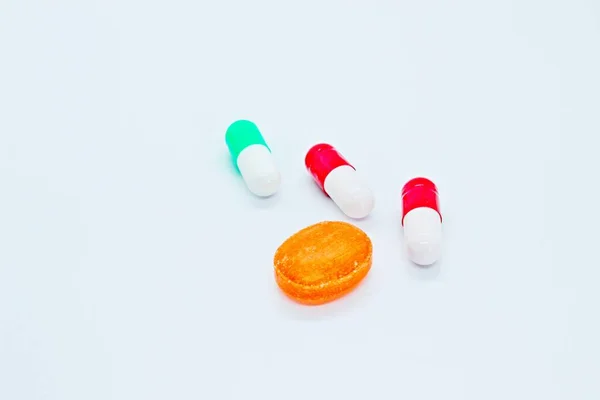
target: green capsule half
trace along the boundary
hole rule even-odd
[[[247,186],[251,192],[258,196],[265,197],[273,194],[279,189],[281,178],[270,149],[257,126],[253,122],[245,120],[239,120],[230,125],[225,134],[225,140],[233,161],[236,167],[241,174]]]

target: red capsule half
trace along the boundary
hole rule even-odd
[[[308,151],[305,157],[305,166],[314,179],[318,186],[327,194],[325,187],[325,180],[331,171],[340,166],[348,166],[354,169],[354,167],[332,146],[326,143],[323,143],[312,146]]]
[[[404,226],[404,219],[406,215],[415,208],[426,207],[433,209],[439,214],[441,221],[442,217],[440,212],[438,191],[436,185],[429,179],[422,177],[418,177],[410,180],[403,186],[402,193],[402,204],[403,208],[402,219],[402,223]]]

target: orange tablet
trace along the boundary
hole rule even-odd
[[[304,228],[287,239],[277,250],[274,257],[275,276],[277,284],[286,295],[303,304],[317,305],[332,301],[346,294],[355,288],[369,272],[372,264],[372,244],[370,238],[360,229],[346,222],[338,222],[326,221]]]

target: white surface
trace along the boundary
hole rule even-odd
[[[374,208],[375,200],[372,192],[364,181],[353,167],[346,165],[342,165],[330,171],[327,175],[323,184],[325,191],[345,215],[354,219],[361,219],[367,217]]]
[[[137,0],[69,1],[3,0],[0,11],[0,399],[102,400],[229,399],[598,400],[600,351],[598,231],[598,143],[600,99],[600,3],[591,0],[451,1],[186,1],[153,2]],[[367,179],[378,205],[367,219],[355,223],[374,240],[374,266],[362,286],[348,297],[324,307],[306,308],[293,304],[280,294],[273,279],[272,258],[277,246],[296,230],[322,220],[346,219],[306,173],[302,160],[309,146],[324,141],[338,147]],[[429,269],[415,267],[404,252],[400,219],[400,189],[409,178],[424,175],[436,181],[444,214],[444,258]],[[265,201],[250,194],[233,167],[223,139],[228,124],[242,117],[255,121],[269,142],[283,177],[280,192]]]
[[[405,244],[408,257],[414,262],[419,265],[428,266],[438,261],[442,250],[442,222],[437,211],[431,208],[425,207],[419,207],[410,211],[405,215],[403,227]]]
[[[256,144],[247,147],[239,153],[236,161],[241,175],[249,190],[257,196],[266,197],[270,196],[276,193],[280,186],[281,182],[281,175],[275,163],[275,159],[267,147],[261,144]]]

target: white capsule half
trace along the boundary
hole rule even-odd
[[[374,197],[370,189],[362,180],[354,168],[348,165],[342,165],[332,170],[327,176],[324,181],[324,189],[327,194],[336,204],[344,214],[351,218],[358,219],[368,216],[374,208]]]
[[[276,166],[273,156],[267,147],[261,144],[256,144],[245,147],[239,154],[236,161],[239,170],[249,190],[254,194],[261,197],[267,197],[276,193],[279,188],[281,181],[281,176]]]
[[[442,235],[442,223],[440,215],[434,209],[427,207],[420,207],[412,210],[404,216],[404,237],[409,257],[413,262],[419,265],[426,266],[433,264],[439,259],[441,253]]]

